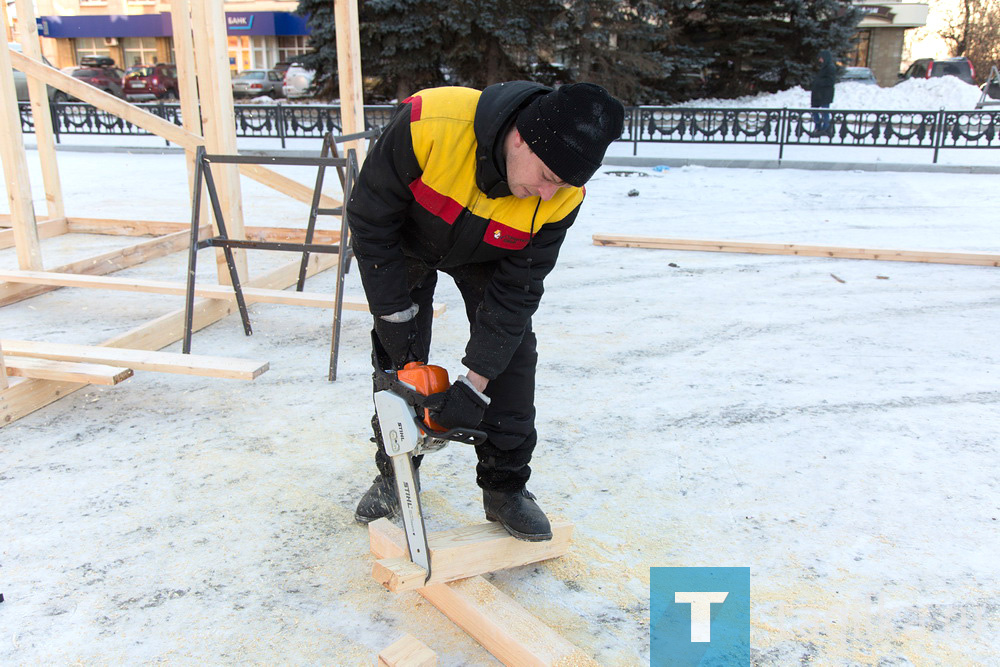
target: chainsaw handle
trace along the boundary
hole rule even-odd
[[[445,431],[439,431],[430,427],[418,417],[414,417],[415,422],[419,428],[433,438],[452,441],[470,445],[479,445],[486,441],[488,435],[482,430],[460,427],[453,428]]]

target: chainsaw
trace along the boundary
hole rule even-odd
[[[414,456],[441,449],[450,441],[474,445],[482,443],[487,437],[484,432],[469,428],[445,429],[432,420],[430,410],[424,407],[425,399],[432,394],[444,391],[451,385],[445,368],[411,361],[401,370],[377,370],[374,374],[374,399],[376,414],[385,450],[392,463],[410,559],[428,572],[424,583],[430,579],[431,567],[426,533],[420,501],[415,482]]]

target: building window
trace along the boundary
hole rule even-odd
[[[87,56],[105,56],[110,57],[110,48],[105,42],[105,38],[76,38],[74,41],[76,56],[76,63],[80,63],[82,57]]]
[[[228,52],[231,72],[235,73],[252,68],[250,41],[250,36],[228,36]]]
[[[121,40],[124,56],[123,66],[128,67],[140,65],[148,65],[157,63],[157,46],[155,37],[139,37],[135,38],[124,38]]]
[[[251,40],[252,56],[253,68],[262,69],[270,68],[273,64],[268,56],[270,55],[268,47],[268,37],[264,36],[252,36]]]
[[[307,36],[277,36],[278,46],[278,62],[290,62],[297,56],[308,52],[307,40]]]
[[[848,65],[852,66],[867,67],[869,62],[869,53],[871,41],[871,29],[859,30],[855,36],[856,42],[854,48],[847,56]]]

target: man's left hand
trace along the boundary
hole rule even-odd
[[[448,429],[460,427],[477,428],[483,418],[485,411],[490,399],[475,388],[470,380],[464,376],[460,376],[446,391],[428,396],[424,404],[430,411],[435,422]]]

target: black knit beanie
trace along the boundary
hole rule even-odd
[[[624,119],[624,106],[603,88],[592,83],[578,83],[563,86],[553,91],[536,97],[521,110],[516,119],[516,128],[533,152],[563,181],[577,187],[583,186],[600,166],[608,146],[622,135]]]

